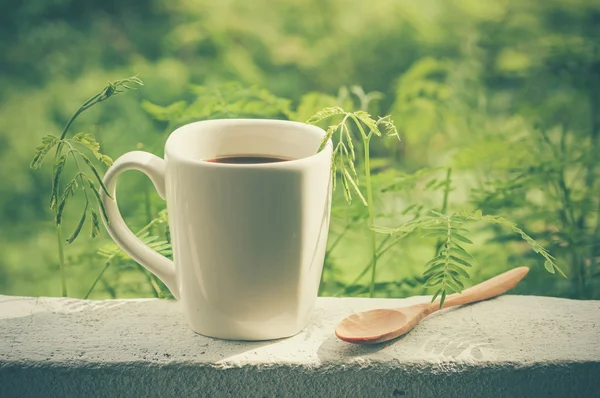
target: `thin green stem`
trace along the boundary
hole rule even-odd
[[[331,245],[328,249],[326,254],[332,252],[335,248],[340,242],[341,240],[349,230],[352,223],[350,223],[346,225],[342,231],[336,238],[336,239]]]
[[[319,285],[319,290],[318,294],[321,295],[323,287],[323,281],[324,283],[326,269],[325,268],[328,262],[328,258],[331,254],[331,253],[339,243],[345,235],[349,229],[352,224],[353,223],[348,223],[340,234],[339,234],[334,242],[326,251],[324,259],[324,267],[321,274],[321,277]]]
[[[105,279],[101,278],[100,281],[102,284],[107,293],[109,294],[112,299],[116,299],[117,294],[114,288],[107,283]]]
[[[146,217],[149,232],[152,234],[154,229],[153,226],[152,207],[150,194],[147,184],[144,190],[144,198]],[[155,296],[158,297],[162,290],[159,285],[156,276],[148,271],[144,268],[139,268],[144,274]]]
[[[66,269],[65,271],[66,266],[64,256],[62,229],[60,224],[58,224],[56,229],[57,233],[57,237],[58,253],[60,270],[61,278],[61,289],[63,298],[68,296],[67,290],[66,279]]]
[[[350,116],[353,120],[358,128],[362,138],[366,145],[368,146],[368,142],[367,142],[370,138],[372,132],[367,136],[359,120],[354,114],[350,114]]]
[[[445,215],[447,210],[448,204],[448,200],[451,187],[451,178],[452,168],[448,168],[445,181],[444,188],[444,192],[442,205],[440,213]],[[436,244],[435,251],[435,255],[437,255],[441,248],[444,243],[442,240],[438,240]]]
[[[363,277],[368,271],[371,267],[373,263],[372,258],[367,265],[364,266],[361,272],[348,286],[356,285]],[[378,252],[377,257],[381,257],[384,253],[388,251],[398,239],[395,240],[392,244],[388,245],[385,249],[381,250],[381,249],[393,235],[388,235],[380,244],[378,248]],[[347,289],[346,287],[339,292],[334,297],[338,297],[346,293]]]
[[[452,239],[451,234],[452,229],[451,216],[447,218],[447,233],[446,240],[444,244],[444,255],[445,259],[444,266],[444,275],[441,287],[443,290],[442,296],[440,300],[440,310],[444,303],[445,296],[444,292],[446,292],[447,286],[446,279],[448,275],[448,266],[450,259],[450,244]]]
[[[365,179],[367,194],[367,201],[369,216],[369,229],[371,244],[372,263],[370,289],[370,297],[374,297],[377,262],[377,250],[376,233],[373,229],[374,225],[373,196],[372,191],[370,167],[370,155],[369,151],[370,147],[370,139],[366,139],[364,142],[365,170]]]
[[[448,201],[449,194],[451,186],[451,180],[452,168],[448,168],[446,176],[443,200],[441,212],[443,215],[447,211]]]
[[[62,132],[58,143],[56,152],[55,157],[58,157],[59,153],[61,153],[62,145],[64,141],[63,141],[71,125],[81,113],[82,113],[94,104],[88,105],[91,101],[95,99],[98,95],[96,95],[89,100],[77,110],[77,111],[70,119],[67,123]]]
[[[86,101],[70,119],[67,123],[62,132],[60,138],[61,142],[65,138],[69,128],[79,115],[97,103],[97,99],[101,96],[102,93],[98,93]]]
[[[95,287],[102,277],[105,272],[109,267],[111,263],[109,258],[109,260],[107,260],[104,267],[98,275],[93,283],[84,297],[84,299],[88,299]]]
[[[84,106],[81,106],[76,112],[70,119],[67,123],[65,127],[62,132],[59,141],[63,141],[71,125],[81,113],[85,110]],[[61,142],[59,142],[59,146],[57,148],[57,154],[59,153],[61,148],[60,149]]]
[[[152,214],[152,208],[150,194],[147,184],[144,189],[144,202],[146,219],[146,223],[149,224],[151,223],[153,219]],[[150,232],[152,232],[152,228],[150,228]]]
[[[86,187],[83,178],[85,174],[81,169],[80,165],[76,156],[75,155],[75,151],[76,151],[69,142],[65,141],[70,148],[69,152],[74,160],[78,171],[76,177],[79,177],[84,194],[86,201],[88,205],[91,205],[88,196]]]
[[[152,293],[155,298],[159,298],[159,291],[160,289],[157,290],[157,286],[155,286],[155,282],[152,279],[152,275],[147,269],[142,266],[138,264],[137,265],[137,266],[139,270],[144,276],[151,289]]]

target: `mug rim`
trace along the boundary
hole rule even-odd
[[[322,138],[326,135],[326,131],[317,126],[301,122],[288,120],[272,119],[231,118],[229,119],[218,119],[202,120],[185,124],[179,127],[169,134],[164,146],[165,160],[175,160],[182,163],[193,165],[209,167],[226,168],[252,169],[263,168],[282,168],[291,167],[320,160],[324,156],[330,157],[333,150],[333,144],[331,138],[327,141],[326,146],[320,151],[315,154],[295,159],[287,160],[283,162],[261,163],[249,163],[243,164],[210,162],[206,160],[187,157],[175,151],[170,150],[170,143],[176,135],[180,135],[192,128],[199,125],[214,124],[237,124],[242,125],[266,123],[273,125],[281,124],[286,126],[293,125],[319,133]]]

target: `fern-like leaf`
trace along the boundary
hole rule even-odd
[[[521,238],[529,244],[533,251],[544,257],[544,266],[547,271],[553,274],[557,272],[562,276],[566,278],[566,275],[560,267],[554,262],[555,258],[539,243],[517,226],[517,224],[503,217],[482,214],[481,210],[470,213],[465,211],[461,214],[463,218],[474,221],[482,221],[487,223],[500,225],[505,227],[517,234],[521,236]]]
[[[316,113],[308,119],[306,123],[311,124],[316,124],[320,122],[325,119],[338,115],[345,115],[347,112],[340,107],[336,106],[332,107],[328,107],[321,110]]]
[[[59,139],[52,135],[47,135],[42,138],[42,141],[40,145],[36,147],[35,154],[29,166],[33,169],[37,169],[41,166],[44,159],[51,149],[58,143]]]
[[[50,208],[53,209],[55,208],[57,202],[59,190],[60,179],[66,163],[66,155],[60,155],[56,161],[53,168],[52,185],[51,195],[50,200]]]
[[[467,238],[459,234],[457,231],[469,232],[464,227],[458,226],[462,223],[463,218],[455,215],[447,216],[437,213],[436,224],[428,228],[431,231],[423,237],[436,238],[444,238],[440,253],[425,265],[426,269],[423,276],[429,276],[426,286],[429,287],[439,286],[438,291],[432,299],[432,303],[441,292],[440,305],[440,309],[442,307],[448,291],[451,290],[457,293],[461,293],[464,288],[464,284],[460,278],[470,279],[468,272],[462,267],[471,267],[470,262],[463,257],[454,256],[454,253],[465,251],[455,240],[471,242]]]
[[[97,159],[109,167],[113,164],[113,160],[108,156],[100,152],[100,144],[96,140],[94,136],[88,133],[81,132],[74,135],[70,141],[73,142],[78,143],[88,148]]]

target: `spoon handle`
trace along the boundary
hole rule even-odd
[[[481,283],[464,290],[461,294],[456,293],[448,296],[445,301],[443,307],[444,308],[476,302],[491,298],[500,295],[513,288],[518,282],[524,278],[529,271],[529,267],[519,267],[496,276]],[[439,301],[431,304],[432,307],[439,308]]]

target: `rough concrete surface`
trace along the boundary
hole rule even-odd
[[[353,299],[319,298],[309,326],[295,337],[273,341],[255,342],[236,342],[213,339],[196,334],[187,327],[178,302],[152,299],[95,301],[71,299],[0,296],[0,397],[192,397],[284,397],[288,396],[315,397],[587,397],[600,396],[600,301],[582,301],[530,296],[506,296],[473,305],[445,310],[430,316],[405,337],[377,346],[356,346],[337,340],[333,333],[336,324],[349,313],[376,308],[395,307],[428,301],[427,296],[404,299]]]

